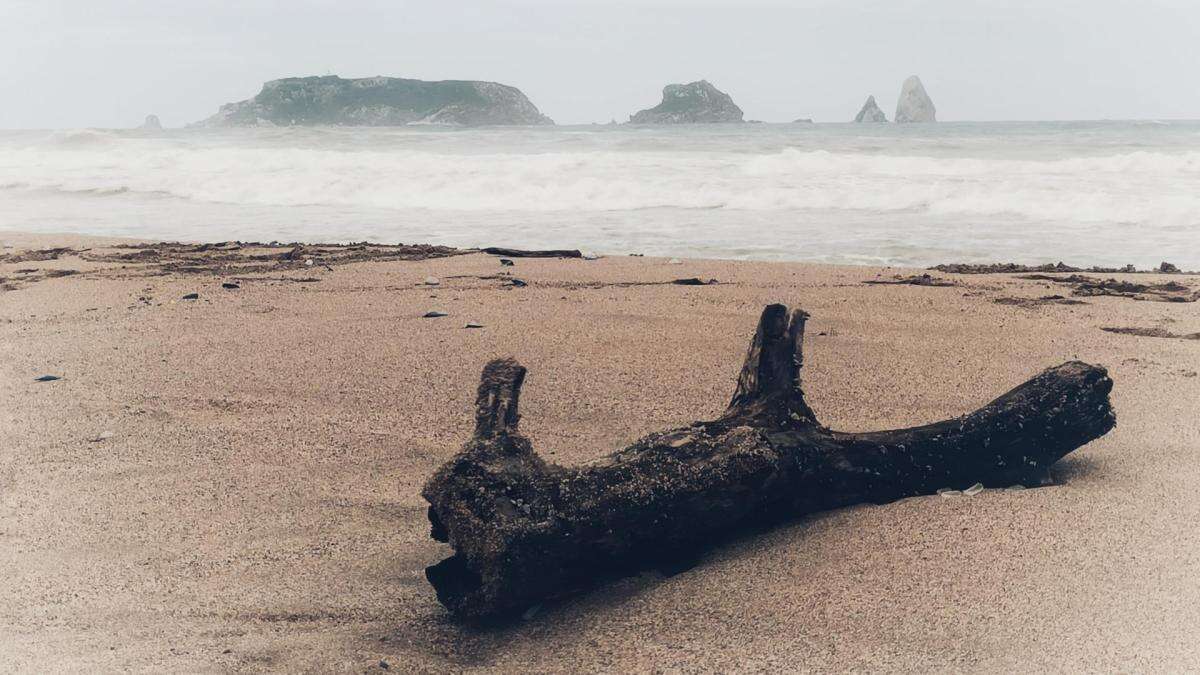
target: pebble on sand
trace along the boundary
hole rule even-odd
[[[469,322],[465,324],[464,328],[472,329],[475,328],[484,328],[483,324],[475,322]]]
[[[35,379],[36,382],[47,382],[56,381],[61,379],[61,377],[53,375],[43,375],[36,378]]]
[[[431,276],[424,278],[423,285],[434,286],[440,285],[440,279],[436,277]]]
[[[196,300],[200,297],[198,293],[190,293],[183,296],[182,297],[183,300]]]
[[[514,266],[515,264],[513,260],[505,258],[500,258],[500,262],[501,266]]]
[[[980,493],[984,491],[984,487],[981,483],[977,483],[963,491],[963,494],[967,496],[972,496]]]
[[[239,284],[230,282],[222,282],[222,288],[232,290],[241,288]]]
[[[422,318],[436,318],[448,316],[448,313],[441,311],[437,310],[433,310],[424,314]]]

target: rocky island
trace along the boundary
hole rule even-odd
[[[508,125],[535,125],[552,124],[521,91],[513,87],[492,82],[472,81],[430,81],[385,77],[346,79],[336,76],[286,78],[267,82],[259,94],[248,100],[223,105],[217,114],[197,124],[212,127],[243,126],[342,125],[353,126],[397,126],[415,124],[459,126]]]
[[[886,123],[887,119],[885,113],[879,108],[873,95],[870,95],[853,121],[857,123]]]
[[[700,123],[742,123],[744,112],[733,101],[729,95],[719,90],[706,80],[685,84],[670,84],[663,89],[663,100],[658,106],[638,112],[630,117],[630,124],[677,124]]]
[[[919,78],[914,75],[904,81],[896,110],[895,121],[898,123],[920,123],[936,121],[936,109]]]

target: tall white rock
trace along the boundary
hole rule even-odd
[[[936,109],[919,78],[914,75],[905,80],[898,102],[895,118],[896,123],[923,123],[936,121]]]

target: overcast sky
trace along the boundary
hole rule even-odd
[[[664,84],[705,78],[733,96],[749,119],[847,121],[872,93],[891,118],[901,81],[919,73],[944,120],[1200,118],[1200,0],[791,0],[512,0],[505,2],[370,0],[239,0],[0,0],[0,128],[135,126],[148,112],[160,115],[167,126],[179,126],[213,114],[221,103],[253,97],[266,79],[313,74],[495,80],[520,87],[542,111],[560,123],[606,122],[658,103]]]

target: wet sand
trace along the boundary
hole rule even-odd
[[[1172,671],[1200,668],[1200,375],[1200,340],[1107,332],[1103,328],[1134,328],[1181,336],[1200,332],[1200,304],[1076,296],[1064,285],[1009,276],[933,274],[956,285],[867,285],[916,270],[645,258],[519,259],[511,268],[482,253],[432,259],[276,265],[268,271],[238,271],[238,290],[220,287],[231,276],[105,257],[104,240],[0,234],[0,256],[56,246],[94,249],[38,261],[0,261],[0,345],[0,671],[368,671],[438,671],[476,668],[508,672],[597,670]],[[606,454],[648,432],[716,415],[727,402],[758,314],[771,301],[810,311],[805,370],[807,398],[824,424],[846,431],[929,423],[972,410],[1047,367],[1075,358],[1109,368],[1119,427],[1056,466],[1056,487],[962,497],[925,497],[816,515],[711,550],[695,568],[667,577],[651,572],[545,605],[529,619],[491,630],[463,627],[450,619],[423,578],[423,569],[450,551],[430,538],[420,489],[427,476],[468,438],[478,372],[489,358],[512,354],[530,369],[522,397],[524,430],[545,458],[570,465]],[[1175,281],[1200,289],[1198,277],[1137,275],[1136,282]],[[707,287],[660,283],[687,276],[720,281]],[[1085,304],[1038,300],[1056,294]],[[529,284],[512,288],[505,271]]]

